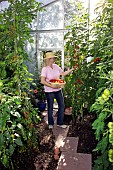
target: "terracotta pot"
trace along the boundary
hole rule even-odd
[[[54,159],[57,160],[59,159],[59,155],[54,155]]]
[[[69,108],[65,108],[65,113],[63,114],[67,115],[71,115],[72,113],[72,107],[67,107]]]
[[[55,148],[54,151],[55,155],[58,155],[59,153],[59,148]]]

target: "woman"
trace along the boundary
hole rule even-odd
[[[65,76],[72,72],[75,68],[69,69],[69,70],[64,72],[56,63],[55,65],[55,59],[56,57],[53,52],[47,52],[45,55],[44,62],[45,60],[45,65],[42,69],[41,74],[41,82],[44,86],[45,92],[47,98],[48,114],[48,119],[49,129],[52,129],[54,125],[53,113],[53,109],[54,99],[55,98],[58,104],[57,122],[57,126],[59,126],[63,128],[65,128],[68,126],[64,125],[63,119],[64,121],[64,101],[61,88],[59,84],[51,84],[50,81],[52,79],[59,79],[61,75],[62,76]]]

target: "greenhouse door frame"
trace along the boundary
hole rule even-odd
[[[57,52],[59,50],[61,51],[61,66],[63,70],[64,68],[64,38],[63,39],[62,42],[62,46],[59,48],[58,47],[54,48],[48,48],[50,47],[43,48],[39,48],[39,34],[42,33],[50,33],[55,32],[53,33],[58,32],[59,32],[63,33],[63,36],[64,37],[64,32],[67,30],[65,29],[64,28],[64,16],[63,19],[63,29],[59,29],[45,30],[38,30],[38,13],[37,15],[37,22],[36,37],[36,52],[38,64],[38,70],[42,69],[41,68],[40,57],[40,52],[47,51],[52,51]],[[46,6],[42,6],[44,7],[48,6],[59,1],[59,0],[54,0],[54,1],[50,3],[45,5]],[[61,0],[62,2],[63,7],[63,11],[62,11],[63,13],[63,17],[64,15],[64,0]]]

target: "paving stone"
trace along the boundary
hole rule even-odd
[[[76,160],[75,158],[75,169],[78,170],[92,170],[92,155],[91,154],[77,153],[75,155]]]
[[[55,125],[53,129],[53,133],[57,138],[60,134],[60,136],[66,137],[69,129],[69,126],[66,127],[68,128],[62,128],[56,125]]]
[[[63,146],[61,147],[60,148],[61,151],[65,151],[73,153],[72,152],[75,154],[76,151],[77,153],[78,140],[80,139],[77,137],[66,137],[63,141]]]
[[[58,162],[58,165],[56,169],[59,170],[75,170],[75,159],[76,159],[74,155],[70,153],[64,152],[63,151]],[[81,169],[76,169],[79,170]]]
[[[68,127],[64,129],[60,127],[55,126],[53,129],[53,133],[55,136],[55,146],[59,147],[63,146],[64,142],[63,141],[66,137],[69,129],[69,125]]]
[[[92,162],[91,158],[91,154],[76,153],[74,156],[70,151],[70,153],[68,152],[62,152],[62,153],[58,162],[58,165],[56,169],[59,170],[91,170]]]

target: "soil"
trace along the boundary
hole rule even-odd
[[[21,153],[19,152],[15,152],[13,156],[13,158],[14,170],[55,170],[57,166],[58,161],[54,159],[54,151],[55,137],[52,132],[52,130],[49,130],[48,127],[43,120],[35,127],[38,129],[39,129],[38,139],[39,147],[38,149],[28,148],[26,152]],[[96,142],[94,132],[92,129],[91,125],[94,120],[95,120],[95,116],[94,114],[90,114],[86,112],[84,115],[84,117],[82,119],[79,115],[75,121],[72,121],[72,116],[66,116],[65,114],[65,124],[71,125],[67,136],[70,137],[79,137],[79,140],[77,152],[80,153],[85,153],[92,154],[92,157],[93,163],[97,156],[94,152],[91,151],[96,147],[97,143],[97,140]],[[4,168],[0,163],[0,170],[12,170],[12,168]],[[59,153],[59,157],[60,155],[62,153]]]

